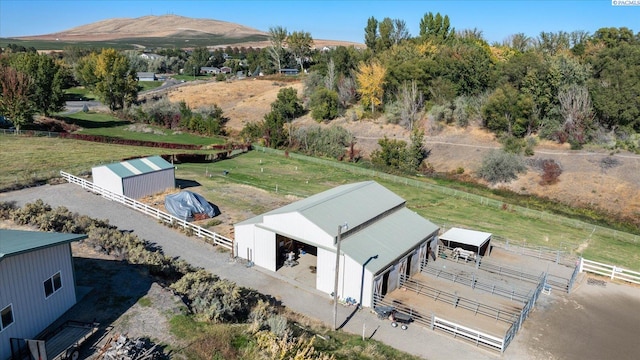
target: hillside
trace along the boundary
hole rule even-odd
[[[517,180],[507,184],[498,185],[519,193],[551,198],[573,206],[583,206],[603,209],[610,213],[635,218],[640,217],[640,156],[624,152],[615,154],[599,149],[572,151],[568,146],[544,141],[536,147],[534,158],[554,160],[560,164],[563,170],[558,183],[544,186],[540,184],[541,173],[532,168]],[[226,126],[232,133],[240,131],[247,122],[260,121],[270,110],[270,105],[275,99],[281,87],[294,87],[301,95],[302,83],[280,83],[272,81],[255,79],[230,82],[209,82],[180,87],[169,94],[170,101],[185,101],[190,107],[218,104],[230,120]],[[466,129],[451,127],[436,128],[425,121],[421,125],[425,130],[425,145],[431,151],[428,160],[437,172],[452,173],[463,169],[465,175],[474,175],[488,151],[501,146],[493,134],[472,126]],[[383,119],[353,121],[348,116],[332,120],[332,124],[340,125],[353,133],[358,141],[356,147],[365,157],[378,147],[377,141],[385,136],[410,142],[409,132],[401,126],[385,123]],[[317,126],[308,114],[294,122],[295,126]]]
[[[67,30],[50,34],[22,37],[16,38],[21,41],[58,42],[62,44],[69,42],[101,42],[112,41],[125,42],[143,46],[170,46],[170,39],[175,40],[175,46],[242,46],[263,47],[268,46],[267,33],[257,29],[234,23],[211,19],[202,19],[173,15],[164,15],[160,16],[147,16],[135,18],[118,18],[104,20],[80,26]],[[338,45],[364,47],[364,45],[345,41],[315,39],[315,46],[318,47]]]

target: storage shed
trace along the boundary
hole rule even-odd
[[[11,230],[0,230],[0,359],[8,359],[11,355],[10,338],[34,338],[76,303],[75,281],[70,243],[86,238],[87,235]]]
[[[92,168],[93,183],[114,193],[135,199],[162,192],[175,187],[175,170],[173,165],[159,156],[148,157],[99,166]]]
[[[445,246],[452,248],[460,247],[465,250],[472,251],[482,256],[489,255],[490,249],[489,247],[492,234],[478,231],[453,227],[438,238],[442,241]]]
[[[315,288],[329,295],[333,294],[335,282],[337,242],[340,241],[338,295],[342,300],[350,298],[367,307],[373,306],[373,298],[379,298],[401,285],[406,278],[420,271],[425,264],[430,242],[435,241],[439,230],[437,226],[408,209],[403,199],[374,181],[369,181],[339,186],[239,223],[235,224],[235,255],[249,260],[256,265],[275,272],[286,264],[291,252],[303,253],[314,258]]]

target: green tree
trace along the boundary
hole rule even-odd
[[[209,50],[205,47],[196,47],[193,51],[184,65],[184,75],[190,75],[197,76],[200,72],[200,68],[206,66],[209,61],[210,55]]]
[[[126,105],[131,104],[137,97],[138,85],[136,72],[130,69],[127,57],[119,53],[113,49],[103,49],[99,55],[96,55],[95,62],[95,66],[93,69],[96,82],[94,86],[95,91],[100,100],[113,111],[121,109]]]
[[[297,90],[293,88],[283,88],[278,93],[277,98],[271,105],[271,110],[264,118],[264,123],[265,137],[267,141],[267,145],[271,147],[279,147],[283,145],[288,141],[291,143],[291,137],[292,133],[291,122],[294,118],[301,116],[304,112],[303,106],[297,96]],[[289,125],[287,131],[285,131],[285,125]]]
[[[0,68],[0,114],[5,115],[14,125],[18,132],[22,126],[32,122],[32,117],[35,111],[35,107],[31,98],[31,77],[10,67],[4,66]]]
[[[324,88],[320,88],[312,94],[309,107],[310,106],[312,118],[317,121],[328,120],[332,120],[338,116],[338,92]]]
[[[586,59],[592,67],[593,76],[588,82],[588,86],[592,99],[594,108],[598,118],[603,125],[609,128],[623,127],[640,133],[640,81],[640,36],[633,36],[633,32],[625,28],[618,29],[612,28],[598,30],[594,35],[594,42],[601,47]]]
[[[431,11],[424,15],[419,24],[420,30],[419,34],[421,39],[424,41],[428,40],[440,43],[452,40],[455,36],[455,29],[450,26],[450,21],[448,15],[442,16],[439,12],[434,15]]]
[[[31,53],[21,53],[12,57],[10,62],[17,71],[27,74],[31,77],[31,99],[33,103],[35,111],[46,116],[52,113],[61,111],[65,106],[63,85],[65,80],[65,70],[49,56],[29,52]]]
[[[368,49],[375,52],[378,39],[378,21],[374,17],[370,17],[367,21],[367,24],[365,28],[365,35],[364,42]]]
[[[288,36],[286,41],[289,49],[293,54],[299,65],[302,72],[304,73],[304,64],[305,58],[309,56],[313,42],[313,38],[309,32],[299,31],[294,31]]]
[[[486,103],[482,108],[482,114],[486,127],[490,130],[500,133],[506,133],[518,137],[522,137],[532,132],[535,128],[531,114],[534,104],[531,96],[519,92],[507,84],[496,89],[489,97]]]

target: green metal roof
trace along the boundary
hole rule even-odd
[[[75,241],[78,241],[87,238],[87,235],[81,234],[73,234],[49,232],[26,231],[18,230],[8,230],[2,229],[0,232],[0,261],[6,257],[18,255],[24,253]]]
[[[174,166],[159,156],[149,157],[129,160],[121,162],[104,165],[105,166],[121,178],[125,178],[142,174],[154,172],[173,168]]]
[[[370,260],[366,265],[366,269],[375,274],[404,255],[408,251],[422,242],[439,229],[435,224],[406,208],[402,208],[341,240],[341,251],[346,254],[360,264],[364,264],[373,256],[378,255],[377,259]]]
[[[342,232],[346,235],[350,229],[354,229],[368,221],[377,217],[392,209],[403,205],[405,200],[374,181],[367,181],[352,184],[342,185],[298,201],[239,223],[240,224],[253,224],[262,222],[266,216],[297,212],[332,236],[337,236],[337,226],[347,223],[348,227]]]

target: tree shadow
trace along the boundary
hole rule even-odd
[[[103,128],[109,128],[132,124],[131,122],[122,120],[116,121],[94,121],[82,119],[78,119],[67,117],[60,117],[57,118],[69,124],[74,124],[80,127],[88,129]]]
[[[188,188],[201,186],[202,185],[198,182],[193,180],[175,178],[176,183],[176,187],[180,189],[184,189]]]

